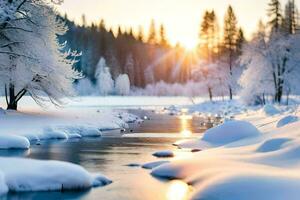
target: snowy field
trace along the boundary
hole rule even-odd
[[[194,153],[192,157],[165,163],[159,163],[161,165],[152,169],[151,174],[156,177],[171,179],[180,179],[191,185],[195,188],[193,193],[190,198],[203,200],[232,199],[244,200],[257,199],[265,199],[280,200],[285,199],[294,200],[299,199],[298,195],[300,186],[300,150],[299,129],[300,123],[297,105],[285,106],[267,105],[263,107],[247,107],[242,105],[237,101],[227,102],[204,103],[191,106],[190,109],[194,114],[219,115],[225,118],[224,123],[208,130],[199,139],[178,141],[175,145],[181,148],[202,151]]]

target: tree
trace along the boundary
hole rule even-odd
[[[120,74],[116,80],[116,92],[119,96],[120,95],[124,96],[129,94],[130,92],[130,82],[129,78],[127,74]]]
[[[282,23],[281,5],[279,0],[271,0],[269,4],[268,15],[270,19],[268,23],[268,24],[271,28],[272,32],[276,32],[275,33],[280,31],[280,27]]]
[[[160,42],[159,42],[162,47],[167,47],[168,46],[168,42],[166,37],[165,28],[163,24],[160,26]]]
[[[156,44],[157,42],[157,36],[156,27],[154,19],[152,19],[150,25],[149,29],[148,38],[147,42],[150,44]]]
[[[224,36],[223,41],[224,49],[224,53],[227,58],[226,59],[228,64],[230,76],[232,80],[233,73],[233,69],[235,64],[236,59],[237,41],[238,30],[237,29],[237,20],[233,10],[231,6],[229,6],[226,13],[224,21]],[[228,88],[229,86],[229,96],[231,100],[233,97],[233,91],[232,86],[229,82]]]
[[[219,39],[218,34],[219,36],[219,28],[216,16],[214,11],[210,11],[206,11],[204,15],[200,30],[199,39],[200,37],[200,46],[199,44],[201,55],[211,63],[214,59],[215,55],[218,51],[218,47]]]
[[[296,33],[297,25],[297,9],[294,0],[289,0],[286,5],[285,8],[285,14],[283,20],[283,28],[286,33],[290,34],[294,34]]]
[[[135,72],[134,67],[135,69],[134,60],[132,55],[131,53],[127,56],[126,60],[125,71],[126,75],[127,73],[129,77],[129,80],[131,80],[131,83],[134,83],[135,77]]]
[[[97,83],[99,91],[100,94],[105,96],[112,93],[114,88],[114,82],[111,76],[109,68],[106,64],[105,58],[101,57],[97,65],[96,70],[95,76],[97,80]]]
[[[17,110],[19,100],[27,93],[40,105],[44,105],[44,101],[49,101],[56,105],[63,105],[62,97],[72,95],[73,87],[72,82],[80,76],[71,68],[76,61],[68,59],[71,57],[76,57],[75,53],[70,51],[62,53],[65,46],[58,43],[57,36],[65,34],[67,30],[63,23],[57,19],[57,14],[51,6],[49,2],[45,0],[26,0],[22,1],[1,1],[0,6],[1,12],[8,13],[4,18],[0,16],[0,61],[0,80],[6,96],[7,108]]]

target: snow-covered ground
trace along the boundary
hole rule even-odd
[[[14,111],[7,111],[0,108],[0,149],[14,149],[12,148],[26,149],[30,148],[30,142],[47,139],[63,139],[87,137],[100,137],[102,133],[111,130],[119,130],[128,127],[128,122],[133,122],[141,119],[136,116],[124,111],[112,109],[112,106],[102,110],[101,98],[92,98],[80,100],[81,99],[74,99],[64,108],[57,108],[50,106],[44,109],[37,106],[29,97],[25,97],[21,102],[18,112]],[[3,97],[0,105],[4,106]],[[92,103],[95,106],[91,106]]]
[[[224,123],[214,128],[207,130],[201,138],[195,140],[183,141],[175,143],[181,148],[202,149],[202,151],[194,153],[191,157],[173,160],[170,162],[164,163],[152,169],[151,174],[156,177],[172,179],[180,179],[195,187],[190,199],[208,199],[212,200],[221,199],[243,200],[258,199],[264,200],[265,199],[280,200],[285,199],[294,200],[299,199],[300,179],[300,138],[300,123],[298,119],[300,115],[297,111],[297,105],[287,106],[279,106],[267,105],[263,107],[250,107],[242,106],[238,101],[228,102],[204,103],[192,106],[190,111],[200,114],[208,114],[212,115],[219,114],[225,117],[231,116]]]

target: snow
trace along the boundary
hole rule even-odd
[[[58,161],[42,161],[29,159],[15,158],[0,158],[0,183],[3,185],[3,178],[5,183],[4,187],[1,187],[2,194],[8,191],[5,190],[5,186],[12,192],[42,191],[53,191],[72,190],[85,189],[97,186],[102,186],[111,183],[109,179],[104,176],[100,174],[96,175],[92,175],[79,165]],[[1,174],[3,172],[4,178]]]
[[[203,137],[202,140],[216,145],[221,145],[228,144],[232,142],[251,137],[255,137],[260,135],[261,133],[257,130],[255,126],[254,127],[251,123],[244,121],[229,121],[213,128],[209,129],[205,132]]]
[[[299,118],[297,116],[291,115],[287,115],[289,116],[284,117],[278,121],[277,125],[275,125],[279,128],[289,124],[292,123],[299,121]]]
[[[152,169],[156,167],[160,166],[164,164],[169,163],[169,161],[156,161],[152,162],[146,163],[142,165],[142,168],[147,169]]]
[[[256,199],[298,199],[298,193],[300,185],[300,172],[299,168],[300,160],[300,147],[299,130],[300,122],[295,120],[299,115],[295,114],[295,107],[276,106],[277,114],[272,111],[267,113],[257,107],[249,107],[243,112],[239,111],[233,115],[236,120],[226,122],[205,132],[202,138],[180,141],[175,143],[178,147],[190,149],[197,148],[205,146],[202,151],[193,153],[190,157],[173,159],[152,169],[151,174],[156,177],[170,179],[180,179],[188,184],[192,185],[194,189],[190,199],[237,199],[241,200]],[[278,123],[282,119],[289,125],[277,127]]]
[[[0,135],[0,149],[28,149],[30,148],[30,144],[29,140],[25,137],[16,135],[12,135],[7,134],[3,135]]]
[[[165,151],[159,151],[152,154],[153,156],[158,157],[174,157],[174,153],[173,152],[168,150],[163,150]]]
[[[278,109],[273,105],[269,104],[268,104],[263,107],[263,111],[265,114],[270,116],[275,115],[280,113]]]

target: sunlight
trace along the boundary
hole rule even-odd
[[[189,110],[185,109],[183,109],[181,110],[182,114],[179,118],[180,118],[181,128],[182,131],[179,133],[184,137],[190,137],[192,135],[192,131],[189,130],[189,121],[193,119],[193,117],[194,116],[188,115],[185,113]]]
[[[187,39],[183,39],[180,41],[184,47],[187,51],[193,51],[195,50],[197,46],[197,42],[192,39],[185,38]]]
[[[168,200],[182,200],[187,199],[187,195],[189,190],[189,186],[185,183],[181,181],[175,180],[176,181],[172,181],[170,187],[169,187],[166,195],[167,199]]]

